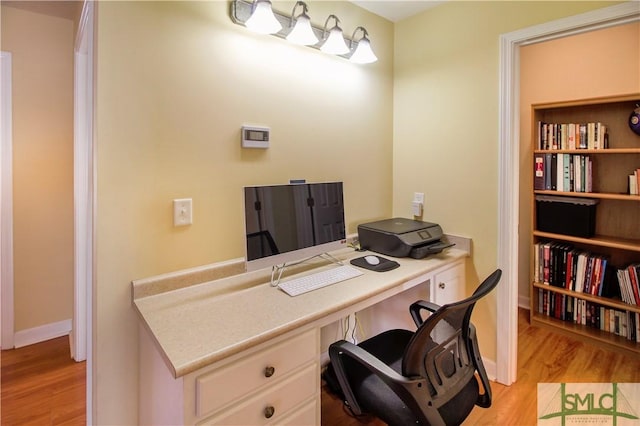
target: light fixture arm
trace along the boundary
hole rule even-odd
[[[302,1],[297,1],[292,10],[289,26],[290,30],[286,38],[289,41],[296,44],[308,46],[313,46],[317,44],[319,40],[317,35],[311,24],[311,20],[307,14],[308,8],[306,4]],[[301,11],[296,17],[296,11],[300,5],[302,9]]]
[[[291,19],[291,24],[289,25],[293,26],[294,22],[297,18],[295,15],[296,8],[299,6],[303,7],[302,8],[302,13],[297,16],[306,15],[308,12],[308,6],[302,1],[297,1],[292,10],[291,16],[290,21]]]
[[[367,30],[363,27],[359,25],[354,31],[351,39],[349,45],[350,52],[349,59],[351,62],[363,64],[375,62],[379,59],[377,57],[371,48],[371,44],[369,39]],[[361,36],[356,42],[356,33],[359,31],[363,32]]]
[[[323,30],[322,39],[326,39],[327,35],[327,28],[329,21],[329,20],[333,18],[335,21],[335,27],[339,27],[340,20],[339,19],[336,15],[332,14],[328,16],[325,22]]]
[[[360,30],[361,30],[363,34],[361,38],[359,39],[368,39],[368,34],[367,30],[363,27],[362,26],[358,26],[354,31],[352,36],[350,40],[349,41],[349,46],[352,50],[354,42],[357,43],[355,40],[356,40],[356,33]]]

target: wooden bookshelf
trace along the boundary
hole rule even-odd
[[[619,200],[626,201],[640,201],[640,195],[633,195],[617,193],[600,193],[570,192],[562,192],[546,190],[535,190],[534,192],[535,194],[548,195],[560,196],[575,197],[587,198],[600,199]]]
[[[592,163],[592,192],[571,192],[535,189],[531,191],[532,240],[534,245],[541,242],[557,242],[568,243],[577,249],[604,256],[608,259],[607,268],[622,268],[632,263],[640,263],[640,195],[628,195],[628,175],[640,167],[640,137],[631,131],[627,122],[631,112],[640,101],[640,94],[532,105],[532,140],[533,154],[557,154],[588,155]],[[576,323],[570,320],[561,320],[538,310],[542,305],[541,290],[548,291],[550,295],[562,295],[566,301],[570,297],[603,307],[634,315],[640,322],[640,306],[627,304],[621,300],[582,293],[536,281],[534,273],[534,249],[532,249],[530,265],[532,281],[530,288],[530,319],[532,324],[573,336],[585,341],[611,349],[623,351],[634,356],[640,356],[640,343],[601,329]],[[589,238],[538,230],[537,226],[535,198],[538,195],[585,198],[597,200],[595,227],[595,235]],[[599,149],[556,149],[550,150],[538,149],[538,122],[551,123],[579,123],[600,122],[606,125],[608,136],[608,147]]]
[[[618,299],[609,298],[597,296],[585,293],[580,293],[559,287],[552,287],[547,284],[537,282],[533,282],[533,287],[551,291],[573,297],[582,299],[605,306],[617,309],[631,311],[640,313],[640,306],[627,304]]]
[[[563,149],[553,150],[553,152],[558,153],[581,154],[595,154],[602,155],[625,154],[640,154],[640,148],[632,148],[618,148],[596,149]],[[548,150],[541,150],[535,149],[533,153],[545,153],[550,151]]]
[[[534,237],[551,240],[558,240],[583,244],[592,246],[614,248],[636,252],[640,253],[640,240],[617,237],[597,235],[590,238],[585,238],[568,235],[552,233],[540,231],[533,231]]]
[[[614,351],[621,351],[628,355],[635,357],[640,356],[637,343],[632,342],[620,336],[607,332],[586,326],[563,321],[535,312],[533,312],[530,318],[531,324],[553,330],[564,335],[568,335],[583,341]]]

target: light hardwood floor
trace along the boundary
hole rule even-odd
[[[528,324],[528,310],[519,310],[518,381],[509,387],[492,382],[493,404],[489,409],[475,408],[464,425],[536,425],[537,384],[544,382],[640,382],[640,357],[631,357],[602,349]],[[69,356],[68,338],[60,338],[19,349],[2,352],[2,372],[1,379],[2,425],[85,425],[85,363],[75,363]],[[360,425],[381,426],[385,424],[376,419],[354,419],[345,412],[340,401],[323,389],[322,398],[322,424],[328,426],[356,426]]]
[[[32,425],[36,426],[55,425],[85,425],[85,362],[77,363],[70,357],[68,337],[63,337],[17,349],[2,351],[1,358],[1,426]]]

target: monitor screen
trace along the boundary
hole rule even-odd
[[[346,236],[342,181],[328,183],[310,183],[244,187],[244,196],[247,270],[252,270],[299,260],[343,247],[346,243]]]

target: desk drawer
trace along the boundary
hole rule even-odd
[[[217,415],[198,424],[203,425],[253,425],[280,424],[281,418],[285,416],[294,408],[310,398],[319,398],[320,383],[318,362],[316,362],[301,370],[250,398]],[[292,413],[295,421],[298,414],[304,419],[310,418],[309,410],[303,407],[300,413]]]
[[[275,382],[298,367],[310,361],[317,359],[317,331],[313,329],[235,362],[231,364],[196,378],[196,413],[198,417],[204,416],[217,410],[262,386]]]
[[[282,419],[278,419],[274,424],[281,426],[311,426],[320,425],[319,412],[320,398],[317,397],[296,410]]]

